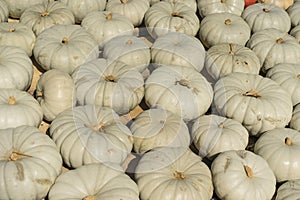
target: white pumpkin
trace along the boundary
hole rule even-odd
[[[9,13],[8,6],[5,0],[0,0],[0,22],[7,22],[8,20]]]
[[[294,129],[300,131],[300,104],[299,104],[295,106],[293,111],[292,118],[290,122],[289,127]]]
[[[182,200],[210,200],[213,193],[212,179],[210,171],[206,164],[195,154],[191,151],[185,148],[169,148],[157,148],[145,154],[139,161],[136,167],[135,178],[137,184],[140,192],[140,199],[143,200],[173,199]]]
[[[7,3],[9,11],[9,16],[12,18],[20,18],[20,17],[25,10],[26,9],[31,7],[37,4],[46,3],[47,3],[48,0],[21,0],[23,1],[17,0],[5,0],[6,4]]]
[[[273,4],[284,9],[288,9],[292,4],[293,6],[294,0],[256,0],[259,2],[257,3],[262,3]]]
[[[276,180],[273,172],[266,161],[262,157],[251,152],[246,150],[239,150],[237,151],[233,150],[231,151],[227,151],[220,154],[218,156],[213,162],[211,168],[212,176],[213,178],[214,190],[220,199],[229,200],[235,200],[239,199],[248,200],[267,200],[271,199],[275,192],[276,186]]]
[[[197,1],[195,0],[147,0],[151,2],[150,3],[151,6],[156,3],[162,1],[171,2],[175,3],[178,2],[186,4],[186,5],[194,10],[195,13],[197,10]]]
[[[287,9],[287,13],[288,13],[291,20],[292,27],[293,26],[295,26],[300,25],[300,17],[299,13],[300,9],[300,1],[299,1],[297,2],[296,2],[291,6]]]
[[[205,77],[195,70],[195,69],[182,66],[162,65],[153,71],[150,75],[146,81],[145,86],[145,101],[148,106],[151,107],[158,105],[167,110],[174,113],[179,116],[185,121],[189,121],[198,117],[204,114],[209,108],[212,102],[213,92],[212,87]]]
[[[215,80],[217,80],[221,77],[223,77],[231,73],[237,72],[255,74],[259,74],[259,72],[261,67],[260,62],[258,58],[254,52],[250,49],[242,45],[231,43],[220,43],[222,44],[217,44],[209,48],[206,54],[204,66],[209,75]]]
[[[291,180],[286,182],[279,186],[279,189],[278,187],[277,192],[275,200],[292,200],[299,199],[300,197],[300,179],[296,179],[298,180]]]
[[[137,71],[138,70],[133,70],[125,64],[120,62],[113,63],[109,63],[106,59],[100,58],[84,64],[77,68],[72,75],[75,83],[76,93],[76,98],[79,105],[85,105],[90,104],[102,106],[111,108],[119,114],[126,114],[135,108],[141,101],[144,95],[144,80],[142,74]]]
[[[292,102],[290,94],[277,83],[269,78],[265,78],[259,75],[240,73],[236,72],[228,75],[220,79],[214,86],[214,105],[216,106],[216,110],[223,116],[237,120],[245,126],[248,130],[250,135],[254,135],[258,136],[263,132],[277,128],[285,127],[291,119],[292,113]]]
[[[300,24],[291,29],[290,34],[291,35],[297,39],[295,40],[299,41],[297,42],[300,43]]]
[[[170,32],[166,34],[157,38],[154,42],[151,47],[151,60],[153,64],[158,65],[162,64],[165,65],[176,65],[185,66],[193,68],[199,72],[203,69],[204,65],[205,56],[206,52],[201,42],[195,37],[187,35],[183,33],[175,32]]]
[[[289,31],[291,27],[291,20],[287,12],[283,9],[273,4],[257,3],[247,7],[243,12],[242,14],[242,18],[247,22],[251,29],[252,33],[254,33],[261,30],[270,28],[274,28],[284,32],[289,32]]]

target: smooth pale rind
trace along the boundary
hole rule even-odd
[[[294,4],[294,0],[262,0],[258,0],[259,3],[262,3],[273,4],[284,9],[287,9]],[[295,0],[296,1],[298,0]]]
[[[31,7],[37,4],[46,3],[49,1],[47,0],[21,0],[23,1],[17,0],[5,0],[6,4],[7,3],[9,11],[9,16],[12,18],[16,18],[18,19],[26,9]]]
[[[300,2],[295,1],[295,3],[288,8],[287,11],[290,17],[292,26],[295,26],[300,25],[300,17],[299,13],[300,9]]]
[[[297,39],[295,40],[299,41],[297,42],[300,43],[300,24],[291,29],[290,34],[291,35]]]
[[[293,111],[292,118],[290,122],[289,127],[294,129],[300,131],[300,104],[299,104],[295,106]]]
[[[288,181],[282,184],[277,190],[277,192],[275,200],[292,200],[299,199],[300,197],[300,180],[298,179],[299,180],[294,180]]]

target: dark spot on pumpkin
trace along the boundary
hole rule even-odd
[[[37,179],[35,180],[38,184],[45,185],[52,185],[52,184],[51,180],[47,179]]]
[[[228,168],[231,162],[231,159],[230,158],[226,158],[226,162],[224,166],[224,171],[225,173]]]
[[[79,59],[79,56],[73,56],[74,61],[75,60]]]
[[[21,181],[25,180],[24,179],[24,170],[23,165],[19,162],[16,161],[15,163],[17,170],[17,174],[16,178]]]

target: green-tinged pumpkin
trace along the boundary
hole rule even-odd
[[[300,197],[300,179],[298,179],[294,180],[288,181],[279,186],[279,189],[278,187],[277,192],[275,200],[292,200],[299,199]]]
[[[300,14],[299,16],[300,8],[300,1],[297,2],[296,0],[295,3],[287,9],[287,11],[290,17],[292,26],[295,26],[300,25]]]
[[[293,111],[292,118],[290,122],[289,127],[294,129],[300,131],[300,104],[299,104],[295,106]]]
[[[291,29],[290,34],[291,35],[297,39],[295,40],[299,41],[297,42],[300,43],[300,24]]]
[[[49,1],[47,0],[21,0],[23,1],[17,0],[3,0],[7,3],[9,11],[9,16],[12,18],[20,18],[20,17],[25,10],[26,9],[31,7],[37,4],[46,3]]]

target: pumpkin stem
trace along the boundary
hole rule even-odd
[[[13,151],[10,155],[8,159],[10,161],[15,161],[19,160],[23,158],[28,158],[32,156],[27,155],[22,153],[16,152]]]
[[[225,3],[227,1],[225,0],[221,0],[221,3]]]
[[[230,19],[226,19],[225,21],[225,25],[230,25],[231,24],[231,20]]]
[[[95,197],[93,195],[89,195],[85,197],[81,200],[95,200]]]
[[[183,172],[181,172],[175,171],[173,174],[173,175],[175,178],[176,179],[181,180],[185,179],[185,174],[184,176]]]
[[[41,17],[44,17],[49,15],[49,12],[45,11],[44,10],[41,14]]]
[[[132,40],[128,40],[126,43],[127,45],[131,45],[133,43]]]
[[[15,28],[9,28],[9,30],[7,31],[11,32],[15,32]]]
[[[293,145],[292,144],[292,140],[288,137],[286,137],[285,140],[285,144],[289,146]]]
[[[104,81],[111,82],[117,82],[116,78],[112,75],[109,75],[104,78],[106,80]]]
[[[277,44],[281,44],[285,41],[281,38],[278,38],[276,41]]]
[[[234,54],[235,56],[234,48],[234,44],[231,43],[229,44],[230,50],[229,54],[233,56]]]
[[[251,168],[249,166],[245,165],[244,167],[246,174],[248,178],[253,178],[253,172]]]
[[[112,17],[112,13],[110,13],[106,15],[106,20],[111,20]]]
[[[270,11],[268,8],[263,8],[263,11],[267,13]]]
[[[296,78],[300,79],[300,74],[296,76],[298,77]]]
[[[36,91],[36,97],[39,98],[39,97],[43,97],[43,92],[42,91],[38,91],[37,93]]]
[[[258,93],[251,89],[251,90],[246,92],[246,93],[243,94],[243,96],[255,97],[256,98],[261,97]]]
[[[222,121],[218,126],[218,128],[224,128],[224,123]]]
[[[127,0],[121,0],[122,5],[123,4],[126,4],[127,2]]]
[[[17,102],[16,101],[14,96],[10,96],[9,99],[8,103],[9,105],[13,105]]]
[[[63,44],[67,44],[69,42],[68,38],[64,37],[62,40],[62,42]]]
[[[175,12],[171,13],[171,16],[176,17],[183,18],[178,12]]]

